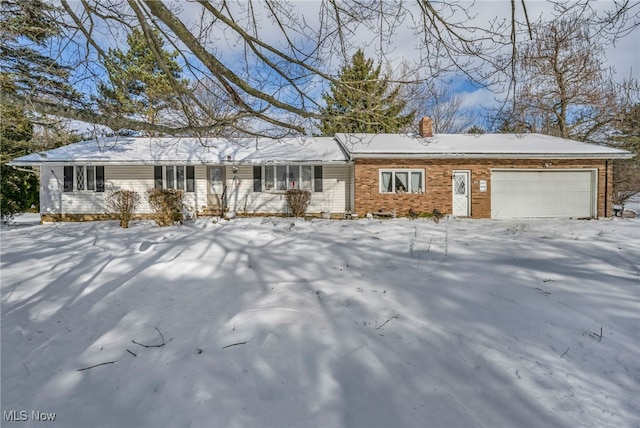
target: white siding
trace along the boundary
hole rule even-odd
[[[105,212],[104,204],[109,192],[119,190],[134,190],[140,195],[140,204],[137,210],[138,213],[151,213],[146,193],[154,187],[154,167],[145,165],[116,165],[105,165],[105,192],[83,191],[63,192],[63,185],[64,177],[63,166],[46,166],[41,166],[41,187],[40,198],[41,214],[101,214]],[[185,192],[185,204],[201,210],[206,204],[206,166],[195,166],[195,192]]]
[[[99,214],[104,212],[104,203],[105,193],[90,191],[85,191],[63,192],[64,180],[64,173],[63,166],[46,166],[41,166],[41,173],[40,212],[44,214],[81,214],[86,213]]]
[[[206,166],[202,165],[194,166],[195,186],[195,192],[187,194],[185,198],[185,204],[197,210],[197,212],[201,212],[207,204],[207,175]]]
[[[49,166],[45,165],[40,167],[40,212],[44,214],[60,214],[62,209],[63,181],[64,178],[62,166]]]
[[[147,197],[147,192],[153,188],[154,184],[154,166],[111,166],[107,165],[105,168],[105,192],[120,190],[127,190],[136,191],[140,196],[140,204],[137,210],[138,213],[150,213],[150,210]]]
[[[348,205],[347,200],[348,194],[347,190],[349,183],[349,165],[331,165],[323,167],[323,192],[313,194],[311,203],[307,212],[319,212],[324,210],[328,210],[333,214],[344,214],[345,210]]]
[[[245,213],[251,214],[256,213],[281,213],[286,212],[286,199],[283,192],[253,192],[253,166],[239,166],[236,175],[227,169],[227,199],[229,209],[240,214]],[[331,165],[323,167],[323,192],[314,192],[307,213],[319,213],[324,210],[328,210],[335,214],[343,214],[348,205],[349,165]]]
[[[105,165],[105,192],[63,192],[63,166],[41,166],[41,212],[49,214],[104,214],[104,201],[110,191],[121,190],[132,190],[138,192],[141,200],[137,213],[151,213],[146,193],[154,187],[154,167],[150,165]],[[239,166],[235,175],[229,167],[226,173],[227,199],[229,209],[240,214],[282,213],[287,211],[285,194],[281,192],[253,192],[253,166]],[[313,192],[308,213],[318,213],[326,209],[335,214],[343,214],[351,205],[350,165],[330,165],[323,167],[323,192]],[[195,192],[185,192],[185,204],[201,212],[207,205],[207,192],[208,188],[207,167],[203,165],[195,166]]]
[[[154,166],[105,166],[105,172],[106,190],[132,190],[138,192],[141,198],[140,206],[137,211],[140,213],[151,213],[146,193],[154,187]],[[207,203],[206,193],[207,189],[206,180],[206,166],[194,166],[195,187],[194,192],[185,192],[184,203],[200,212]]]

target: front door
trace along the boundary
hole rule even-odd
[[[453,181],[452,185],[453,187],[452,214],[456,216],[467,217],[470,215],[470,191],[469,187],[470,171],[453,171]]]
[[[208,206],[218,209],[222,209],[224,205],[225,175],[225,168],[221,166],[210,166],[208,169]]]

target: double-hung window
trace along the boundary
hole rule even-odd
[[[266,166],[253,166],[253,188],[254,192],[283,192],[290,189],[298,189],[307,190],[313,192],[323,192],[323,166],[315,165],[268,165]]]
[[[424,170],[420,169],[382,169],[380,172],[380,193],[424,193],[425,189],[425,177]]]
[[[73,166],[63,166],[63,173],[64,178],[63,189],[64,192],[82,191],[97,192],[104,192],[104,166],[84,165],[75,165]]]
[[[158,188],[182,190],[188,192],[195,192],[195,173],[194,166],[188,166],[181,165],[177,166],[154,166],[154,187]]]

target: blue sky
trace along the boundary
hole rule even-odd
[[[397,71],[403,61],[416,64],[420,62],[419,42],[411,28],[413,23],[408,15],[395,29],[393,37],[381,45],[376,31],[362,26],[348,37],[353,47],[348,53],[350,55],[359,47],[364,49],[367,56],[373,58],[391,70]],[[607,49],[607,60],[609,65],[614,68],[618,80],[629,77],[640,78],[640,50],[637,45],[638,35],[636,29],[636,34],[630,34]],[[464,7],[472,5],[472,16],[471,25],[486,27],[490,21],[510,20],[510,2],[506,0],[494,1],[478,0],[474,3],[462,1],[455,3]],[[464,78],[456,75],[448,75],[442,80],[448,82],[451,89],[465,95],[465,106],[472,107],[496,105],[495,94],[484,88],[472,84]],[[241,69],[244,55],[243,47],[236,44],[225,32],[218,31],[209,48],[231,69]],[[318,14],[321,4],[318,0],[299,0],[291,3],[296,14],[305,17],[305,21],[312,27],[320,25]],[[526,0],[529,19],[533,22],[540,17],[550,19],[553,13],[553,5],[547,1],[535,0]],[[283,36],[272,23],[265,18],[258,22],[259,37],[265,41],[277,46],[283,42]],[[319,67],[330,74],[337,74],[345,59],[334,51],[325,54]],[[111,29],[103,28],[100,43],[104,48],[121,45],[126,35],[122,31],[113,33]],[[182,9],[181,20],[187,24],[198,23],[198,5],[184,1],[178,3]],[[320,102],[321,91],[327,88],[316,78],[317,85],[308,89],[310,95],[316,102]],[[604,9],[612,7],[613,3],[609,1],[592,2],[593,7]],[[238,20],[242,16],[239,11],[246,3],[231,3],[231,8],[238,11]],[[517,1],[517,18],[524,21],[524,15],[521,3]],[[308,46],[300,35],[297,40],[303,49]],[[254,77],[260,74],[261,69],[257,66],[252,73]],[[422,70],[422,77],[426,76],[426,70]],[[414,13],[414,18],[420,14]]]

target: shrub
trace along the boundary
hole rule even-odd
[[[3,163],[0,166],[0,215],[2,222],[9,222],[16,214],[28,211],[31,206],[37,206],[39,203],[39,182],[38,178],[35,174],[16,170]]]
[[[175,224],[176,222],[183,223],[183,202],[184,192],[179,190],[154,188],[148,192],[148,199],[150,207],[153,213],[154,219],[157,225],[162,226],[167,226]]]
[[[421,218],[427,218],[433,220],[437,224],[444,216],[443,212],[442,214],[436,207],[432,212],[419,212],[415,211],[411,208],[408,213],[407,216],[412,219]]]
[[[106,209],[107,213],[112,215],[119,220],[120,227],[124,228],[128,228],[130,221],[140,202],[140,196],[137,192],[129,190],[118,190],[109,193],[106,199]]]
[[[311,199],[311,192],[306,190],[296,189],[291,189],[286,191],[286,199],[291,215],[295,217],[299,217],[304,215],[310,203]]]

